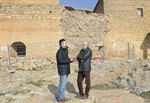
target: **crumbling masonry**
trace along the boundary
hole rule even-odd
[[[59,6],[59,0],[0,0],[0,45],[1,49],[0,52],[0,56],[7,56],[7,52],[3,50],[5,46],[10,45],[10,52],[11,56],[39,57],[46,57],[51,59],[55,59],[55,53],[59,47],[58,42],[60,38],[66,38],[68,42],[69,47],[70,57],[76,57],[81,47],[81,43],[86,40],[90,42],[90,46],[93,51],[93,57],[98,57],[108,59],[118,59],[116,60],[125,59],[145,59],[150,58],[150,0],[118,0],[120,1],[112,0],[99,0],[94,10],[95,13],[91,13],[90,11],[86,10],[76,10],[70,7]]]

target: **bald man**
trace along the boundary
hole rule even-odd
[[[92,55],[92,51],[89,47],[89,43],[87,42],[83,42],[83,48],[82,48],[77,56],[78,64],[79,72],[78,70],[77,84],[79,91],[80,96],[83,97],[85,96],[87,98],[89,97],[90,85],[91,87],[90,79],[91,63]],[[85,77],[86,89],[85,87],[85,92],[83,91],[83,87],[82,83],[84,79]]]

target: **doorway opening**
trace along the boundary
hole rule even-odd
[[[16,56],[21,57],[25,57],[26,55],[26,45],[25,47],[24,43],[20,42],[16,42],[12,44],[10,50],[10,54],[11,56],[15,56],[16,58]]]

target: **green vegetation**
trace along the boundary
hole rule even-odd
[[[146,92],[143,92],[139,95],[142,97],[146,99],[150,99],[150,91]]]
[[[0,96],[3,96],[8,93],[0,93]]]
[[[30,90],[25,90],[27,91],[16,91],[12,92],[13,95],[24,94],[31,92]]]
[[[132,69],[132,71],[137,71],[137,67],[136,69],[135,65]]]
[[[143,71],[149,71],[149,69],[145,67],[144,66]]]
[[[141,94],[138,95],[144,98],[144,100],[145,98],[144,103],[150,103],[150,91],[146,92],[142,92]]]
[[[15,99],[8,97],[10,98],[5,99],[7,100],[7,103],[13,103],[11,102],[16,100]]]
[[[42,82],[42,80],[38,80],[37,82],[31,81],[26,83],[29,84],[30,84],[40,87],[43,85]]]
[[[23,68],[18,68],[15,70],[20,70],[25,71]]]
[[[98,85],[91,86],[91,90],[92,89],[105,90],[115,89],[115,87],[111,87],[107,84],[96,84]]]

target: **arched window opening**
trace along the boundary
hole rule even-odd
[[[13,56],[23,57],[26,56],[26,45],[25,47],[24,43],[20,42],[16,42],[12,44],[10,50],[10,55]]]

